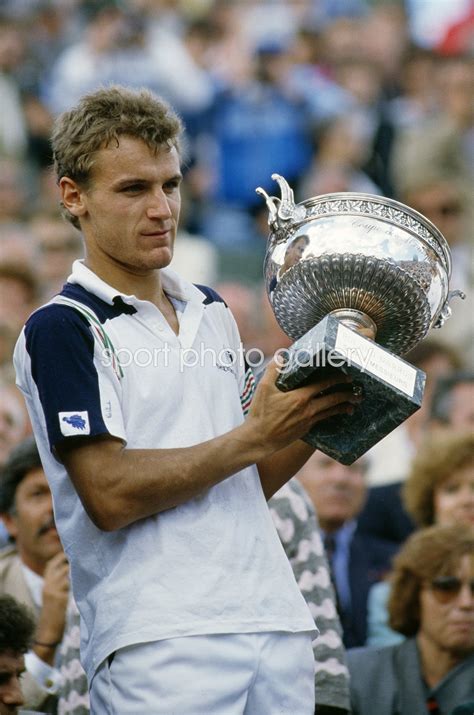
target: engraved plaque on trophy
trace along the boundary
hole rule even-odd
[[[437,228],[421,214],[398,202],[381,196],[347,192],[322,195],[295,204],[293,192],[283,177],[273,174],[281,190],[281,198],[269,196],[261,187],[256,191],[264,196],[268,207],[270,232],[264,266],[266,288],[276,319],[286,334],[294,340],[277,380],[279,389],[290,390],[322,376],[321,371],[338,369],[352,377],[354,390],[362,392],[364,399],[351,415],[338,415],[316,424],[304,440],[345,465],[352,463],[420,407],[426,375],[401,357],[425,337],[430,328],[440,328],[451,313],[449,302],[454,295],[465,296],[459,291],[449,291],[451,264],[449,245]]]

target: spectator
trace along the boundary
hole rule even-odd
[[[472,676],[474,665],[474,538],[472,529],[459,526],[433,526],[412,535],[395,560],[389,608],[391,626],[408,638],[401,643],[383,648],[365,648],[349,651],[348,658],[351,681],[352,711],[354,715],[372,715],[377,712],[386,715],[411,715],[415,713],[436,712],[442,715],[450,715],[455,707],[474,698],[474,680]]]
[[[13,75],[13,71],[23,59],[23,41],[20,31],[13,21],[4,17],[0,16],[0,105],[2,109],[0,116],[0,157],[12,157],[16,159],[20,158],[25,154],[27,141],[25,120],[18,83]]]
[[[17,227],[24,221],[27,210],[27,199],[28,199],[26,187],[28,174],[28,167],[17,158],[8,157],[0,158],[0,226],[3,232],[7,228]]]
[[[307,102],[289,87],[287,79],[291,66],[289,48],[281,43],[272,42],[261,45],[254,55],[252,71],[243,84],[223,88],[217,95],[209,111],[206,130],[203,134],[208,134],[204,155],[198,152],[198,162],[205,166],[213,179],[213,185],[206,197],[208,204],[203,216],[202,232],[218,245],[228,250],[239,246],[248,247],[249,237],[254,235],[250,212],[260,201],[254,191],[258,185],[271,189],[271,173],[277,172],[285,176],[289,182],[297,181],[308,165],[310,154],[310,114]]]
[[[372,139],[370,123],[361,111],[355,109],[349,114],[345,114],[329,122],[320,125],[316,133],[316,142],[317,148],[312,157],[311,164],[301,179],[301,183],[298,193],[305,198],[331,192],[346,191],[356,191],[379,195],[381,191],[361,168],[368,160],[372,150],[371,143]]]
[[[0,322],[10,326],[18,335],[25,320],[35,307],[39,291],[38,281],[34,271],[30,266],[16,262],[1,261],[0,266]]]
[[[34,629],[34,620],[26,608],[11,597],[6,595],[0,595],[0,712],[4,715],[16,713],[18,707],[24,704],[21,678],[25,670],[24,655],[31,646]]]
[[[337,595],[345,645],[351,647],[365,644],[367,621],[367,599],[370,587],[374,583],[381,580],[390,568],[391,559],[398,547],[394,543],[361,533],[357,529],[357,519],[366,498],[366,461],[360,460],[349,466],[342,465],[320,452],[315,452],[297,476],[311,498],[319,521],[327,556],[331,566]]]
[[[467,432],[458,432],[453,430],[443,435],[435,434],[426,441],[415,460],[410,474],[404,486],[403,494],[407,510],[420,528],[435,524],[447,525],[461,523],[474,527],[474,434],[471,430]]]
[[[51,496],[34,440],[30,437],[15,448],[3,468],[1,475],[0,512],[14,545],[0,553],[0,592],[16,597],[36,613],[36,629],[33,647],[26,656],[28,675],[25,679],[25,697],[28,707],[39,707],[48,712],[54,712],[56,703],[55,696],[59,682],[59,674],[54,667],[56,651],[62,639],[69,592],[69,568],[54,523]]]
[[[0,382],[0,469],[2,468],[8,457],[12,449],[26,436],[28,428],[28,419],[22,395],[13,383],[5,382]]]
[[[52,66],[48,79],[44,85],[44,97],[49,108],[55,114],[70,108],[83,93],[92,91],[102,85],[117,83],[138,87],[144,86],[162,94],[185,113],[204,109],[212,99],[211,85],[206,75],[193,61],[184,44],[176,34],[155,20],[151,11],[139,13],[123,4],[108,0],[104,2],[92,4],[89,8],[86,26],[78,41],[65,49]]]
[[[474,371],[458,371],[439,378],[434,390],[431,407],[430,418],[430,423],[434,429],[452,428],[459,429],[471,429],[474,425]]]
[[[315,675],[316,715],[341,715],[349,711],[349,682],[340,621],[337,614],[335,594],[331,583],[328,566],[316,516],[310,499],[297,479],[292,479],[269,500],[269,507],[275,525],[301,591],[311,611],[319,630],[319,636],[312,642],[315,659]]]
[[[82,249],[81,238],[79,232],[58,214],[38,213],[32,216],[30,226],[38,251],[36,266],[36,272],[40,279],[40,287],[43,299],[47,300],[60,291],[69,274],[72,262],[81,255]]]
[[[423,445],[414,461],[411,472],[403,487],[403,495],[406,510],[418,527],[426,527],[434,524],[443,525],[452,525],[463,523],[474,528],[474,435],[472,431],[457,433],[452,430],[443,435],[432,434]],[[389,581],[384,581],[373,586],[369,594],[368,609],[368,645],[387,645],[401,641],[401,636],[388,627],[387,604],[390,591]]]
[[[411,467],[411,462],[429,427],[429,416],[434,392],[439,378],[459,368],[462,364],[460,356],[453,347],[430,337],[423,341],[405,356],[407,361],[425,371],[427,376],[422,404],[418,411],[369,451],[367,455],[369,462],[368,480],[371,485],[366,504],[359,520],[359,529],[370,534],[402,543],[412,531],[414,526],[401,501],[401,488]]]

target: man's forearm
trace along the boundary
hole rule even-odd
[[[257,389],[246,421],[228,432],[200,444],[185,448],[163,449],[126,449],[119,440],[112,438],[88,441],[79,446],[76,442],[69,448],[61,448],[59,453],[80,498],[92,521],[101,529],[107,531],[119,529],[139,520],[177,506],[201,494],[211,487],[252,464],[259,464],[264,492],[269,496],[294,474],[310,455],[312,450],[298,441],[317,421],[351,409],[346,391],[323,394],[326,389],[340,383],[340,379],[331,378],[284,393],[275,386],[275,379],[278,368],[273,364],[268,367]],[[284,448],[296,442],[296,446],[288,452]],[[267,460],[279,452],[279,457]]]
[[[300,440],[283,449],[276,452],[258,463],[258,469],[264,494],[267,500],[271,498],[286,482],[298,472],[314,452],[315,448]]]
[[[108,439],[97,442],[92,442],[63,453],[62,458],[87,512],[94,523],[105,531],[116,530],[139,520],[177,506],[199,495],[216,484],[257,461],[267,452],[252,435],[251,431],[245,424],[224,435],[188,448],[166,449],[125,449],[117,441]]]

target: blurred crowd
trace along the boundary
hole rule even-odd
[[[110,83],[149,88],[169,101],[180,113],[186,128],[182,216],[173,267],[188,279],[213,286],[233,309],[246,349],[259,348],[267,357],[291,343],[275,322],[261,277],[267,234],[267,208],[254,189],[260,186],[273,195],[272,172],[285,176],[298,200],[335,191],[359,191],[387,196],[404,202],[430,219],[446,237],[452,252],[451,287],[465,291],[467,300],[454,303],[452,318],[405,357],[428,374],[424,406],[352,467],[343,467],[318,453],[305,467],[299,480],[320,523],[313,522],[323,541],[345,648],[395,645],[427,628],[424,620],[407,625],[390,591],[400,588],[403,568],[419,584],[445,577],[464,579],[466,553],[472,557],[472,532],[452,536],[454,556],[442,552],[440,537],[433,535],[433,552],[454,566],[449,574],[434,560],[425,575],[416,548],[423,548],[429,563],[430,534],[404,546],[414,529],[450,528],[461,522],[474,529],[474,426],[473,218],[471,197],[474,168],[473,84],[474,4],[468,0],[399,1],[349,0],[0,0],[0,467],[30,433],[27,415],[14,381],[11,351],[28,314],[60,290],[74,261],[82,256],[81,234],[61,217],[57,188],[52,171],[49,138],[54,118],[88,91]],[[65,598],[57,637],[68,634],[62,652],[77,646],[77,614]],[[87,713],[85,695],[73,689],[63,697],[61,713]],[[378,674],[364,669],[356,650],[348,664],[359,683]],[[452,605],[463,592],[443,585],[432,592],[445,594],[436,603]],[[467,640],[474,651],[474,610],[471,573],[471,601]],[[433,619],[448,618],[446,609],[432,607]],[[364,714],[364,692],[351,695]],[[8,514],[15,495],[9,504],[2,492],[0,510]],[[37,560],[43,572],[55,549]],[[7,516],[8,533],[15,538],[19,532]],[[390,581],[391,558],[402,548]],[[75,654],[76,671],[66,681],[82,678]],[[25,473],[40,468],[32,461]]]
[[[242,289],[230,286],[238,311],[247,312],[245,301],[253,304],[253,317],[244,327],[253,346],[268,350],[264,310],[260,311],[260,284],[267,231],[267,208],[254,189],[259,185],[273,194],[272,172],[284,175],[294,189],[298,200],[333,191],[364,191],[400,199],[431,219],[449,241],[453,256],[452,287],[468,291],[473,278],[471,265],[472,215],[469,200],[474,162],[472,118],[472,2],[439,0],[438,27],[423,2],[379,2],[364,0],[267,0],[239,2],[219,0],[1,0],[0,5],[0,279],[0,364],[7,372],[12,343],[28,311],[56,291],[67,274],[72,258],[81,254],[80,235],[60,220],[57,191],[50,167],[49,135],[55,115],[73,105],[84,92],[111,83],[150,88],[170,101],[182,116],[186,127],[184,210],[174,266],[197,283],[238,282],[258,293],[245,296]],[[440,335],[464,351],[471,350],[472,331],[466,328],[473,308],[470,300],[456,305],[455,316]],[[423,19],[432,34],[420,32]]]

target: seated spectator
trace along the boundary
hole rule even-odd
[[[427,440],[415,461],[410,475],[404,486],[403,495],[406,508],[418,526],[423,527],[434,524],[447,525],[463,523],[474,528],[474,433],[470,431],[460,433],[451,431],[443,435],[436,434]]]
[[[414,462],[411,473],[404,485],[403,494],[405,508],[415,523],[421,528],[435,524],[444,525],[452,525],[463,523],[474,528],[474,435],[471,431],[458,434],[452,431],[444,435],[433,435],[425,443]],[[368,602],[368,632],[367,645],[387,645],[401,641],[402,637],[388,627],[387,603],[390,591],[390,584],[386,581],[374,585],[370,592]]]
[[[297,479],[293,478],[278,491],[269,501],[271,515],[301,591],[312,613],[320,634],[313,642],[315,661],[315,694],[316,706],[315,715],[343,715],[349,712],[349,685],[345,654],[342,639],[342,630],[335,603],[335,594],[332,586],[327,562],[316,516],[310,499]]]
[[[429,418],[433,395],[438,379],[462,367],[462,357],[453,346],[449,346],[431,336],[421,342],[404,356],[408,362],[426,373],[426,379],[422,403],[420,408],[406,420],[373,447],[366,455],[369,459],[368,482],[371,487],[403,482],[411,467],[412,460],[424,436]],[[389,519],[390,515],[383,513],[381,520],[384,530],[390,528]],[[377,520],[377,512],[384,502],[374,505],[374,512],[371,516]],[[394,538],[385,533],[376,533],[385,538]],[[367,506],[372,506],[370,497]]]
[[[8,325],[19,334],[23,324],[37,304],[36,302],[39,296],[39,286],[33,268],[16,260],[11,262],[5,261],[0,261],[0,321]]]
[[[451,427],[457,429],[472,429],[474,425],[474,371],[457,371],[439,378],[435,387],[432,400],[430,416],[430,425],[437,429],[447,429]]]
[[[23,398],[20,391],[12,382],[4,381],[0,381],[0,470],[5,463],[12,449],[26,436],[28,428],[28,419],[26,409]]]
[[[349,651],[348,658],[351,682],[352,715],[412,715],[426,712],[450,715],[454,708],[474,698],[474,551],[474,534],[466,525],[429,527],[412,535],[395,559],[389,608],[391,626],[408,638],[399,644],[380,648],[360,648]]]
[[[30,227],[38,252],[35,263],[36,273],[40,279],[41,300],[47,300],[60,291],[70,272],[72,262],[82,256],[82,244],[80,234],[71,224],[67,222],[58,214],[45,212],[41,213],[37,212],[30,221]]]
[[[359,520],[359,530],[402,544],[415,528],[413,522],[403,506],[401,495],[402,486],[411,468],[412,461],[428,430],[433,427],[431,413],[434,396],[439,381],[446,377],[451,385],[449,376],[459,370],[462,363],[460,356],[453,347],[449,347],[433,338],[428,338],[415,347],[404,359],[423,370],[427,375],[422,405],[420,409],[371,449],[367,455],[370,461],[368,480],[371,486],[365,506]],[[460,417],[450,407],[445,409],[444,422],[449,425],[454,419],[459,427],[467,426],[464,415]],[[474,393],[470,401],[462,398],[467,410],[472,410],[474,424]]]
[[[18,707],[24,704],[24,699],[21,687],[21,677],[25,669],[24,655],[30,647],[32,642],[34,629],[34,620],[26,608],[10,596],[0,595],[0,713],[16,713]]]
[[[394,543],[361,533],[357,529],[357,518],[361,511],[366,497],[365,475],[367,466],[365,460],[359,460],[350,466],[342,465],[320,452],[315,452],[298,474],[298,478],[310,496],[319,520],[326,552],[332,571],[338,602],[338,610],[343,628],[344,644],[348,647],[363,645],[366,639],[367,611],[367,599],[370,588],[374,583],[381,580],[390,569],[392,557],[398,548]]]
[[[36,615],[36,628],[33,646],[26,656],[27,674],[24,681],[24,691],[27,708],[40,708],[46,712],[55,712],[56,693],[59,682],[59,673],[54,667],[57,648],[62,641],[69,593],[69,568],[55,527],[50,492],[34,440],[29,437],[12,451],[1,473],[0,492],[0,514],[14,544],[0,553],[0,593],[11,595],[30,608]]]

